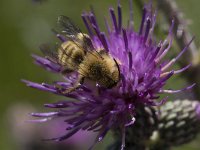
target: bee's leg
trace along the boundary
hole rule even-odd
[[[69,88],[64,91],[62,91],[63,94],[67,94],[72,92],[79,88],[83,83],[84,81],[84,77],[83,76],[79,76],[77,81],[75,85],[73,87]]]
[[[61,90],[63,87],[61,85],[57,84],[54,85],[54,86],[57,90]]]

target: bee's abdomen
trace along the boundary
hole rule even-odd
[[[78,65],[80,64],[83,59],[84,55],[84,51],[77,45],[73,42],[70,41],[63,43],[59,49],[58,50],[58,55],[59,63],[62,65],[66,68],[70,70],[73,70],[77,69]]]

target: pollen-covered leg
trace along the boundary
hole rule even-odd
[[[74,91],[80,87],[83,83],[84,81],[84,77],[83,76],[79,76],[77,81],[75,85],[74,86],[67,89],[61,92],[64,94],[68,94]]]

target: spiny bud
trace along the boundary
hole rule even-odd
[[[198,101],[194,101],[185,99],[186,100],[180,100],[172,101],[168,102],[160,108],[159,123],[159,127],[157,131],[154,131],[154,133],[151,138],[151,141],[155,141],[154,142],[152,150],[159,149],[158,147],[165,147],[178,146],[182,144],[184,144],[193,140],[199,132],[200,130],[200,104]]]

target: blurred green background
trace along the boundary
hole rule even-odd
[[[28,124],[24,122],[28,117],[29,107],[31,111],[35,109],[40,110],[44,110],[42,104],[50,102],[54,102],[61,99],[61,98],[48,93],[43,92],[26,87],[20,80],[23,79],[27,79],[38,82],[49,82],[54,81],[51,79],[59,79],[59,76],[47,72],[41,68],[33,64],[31,56],[32,53],[40,54],[38,47],[41,43],[50,42],[55,42],[55,37],[50,31],[55,25],[57,16],[62,15],[60,14],[66,15],[73,19],[75,23],[79,25],[82,30],[85,31],[80,15],[85,10],[89,10],[89,6],[93,5],[100,24],[103,29],[103,17],[104,15],[108,17],[108,7],[113,5],[116,9],[116,0],[49,0],[43,3],[34,3],[30,0],[0,0],[0,7],[0,67],[1,71],[0,76],[0,129],[0,150],[20,150],[19,144],[17,140],[19,137],[12,134],[20,134],[19,136],[26,138],[25,130],[18,130],[18,128],[14,129],[17,125],[22,126],[23,129]],[[190,26],[191,31],[196,35],[196,41],[199,45],[200,37],[200,11],[199,13],[200,4],[200,0],[176,0],[181,10],[185,13],[185,17],[191,20],[193,22]],[[199,139],[178,149],[182,150],[199,150],[200,148]],[[138,0],[134,0],[134,16],[137,29],[140,21],[140,8],[138,8]],[[123,0],[121,1],[123,8],[123,19],[125,24],[128,17],[128,0]],[[179,83],[175,86],[180,87],[186,83],[179,77],[177,77],[171,81],[168,86],[175,81]],[[112,139],[108,136],[103,143],[98,145],[98,149],[103,149]],[[36,136],[35,140],[40,141],[40,138]],[[27,110],[23,110],[27,105]]]

